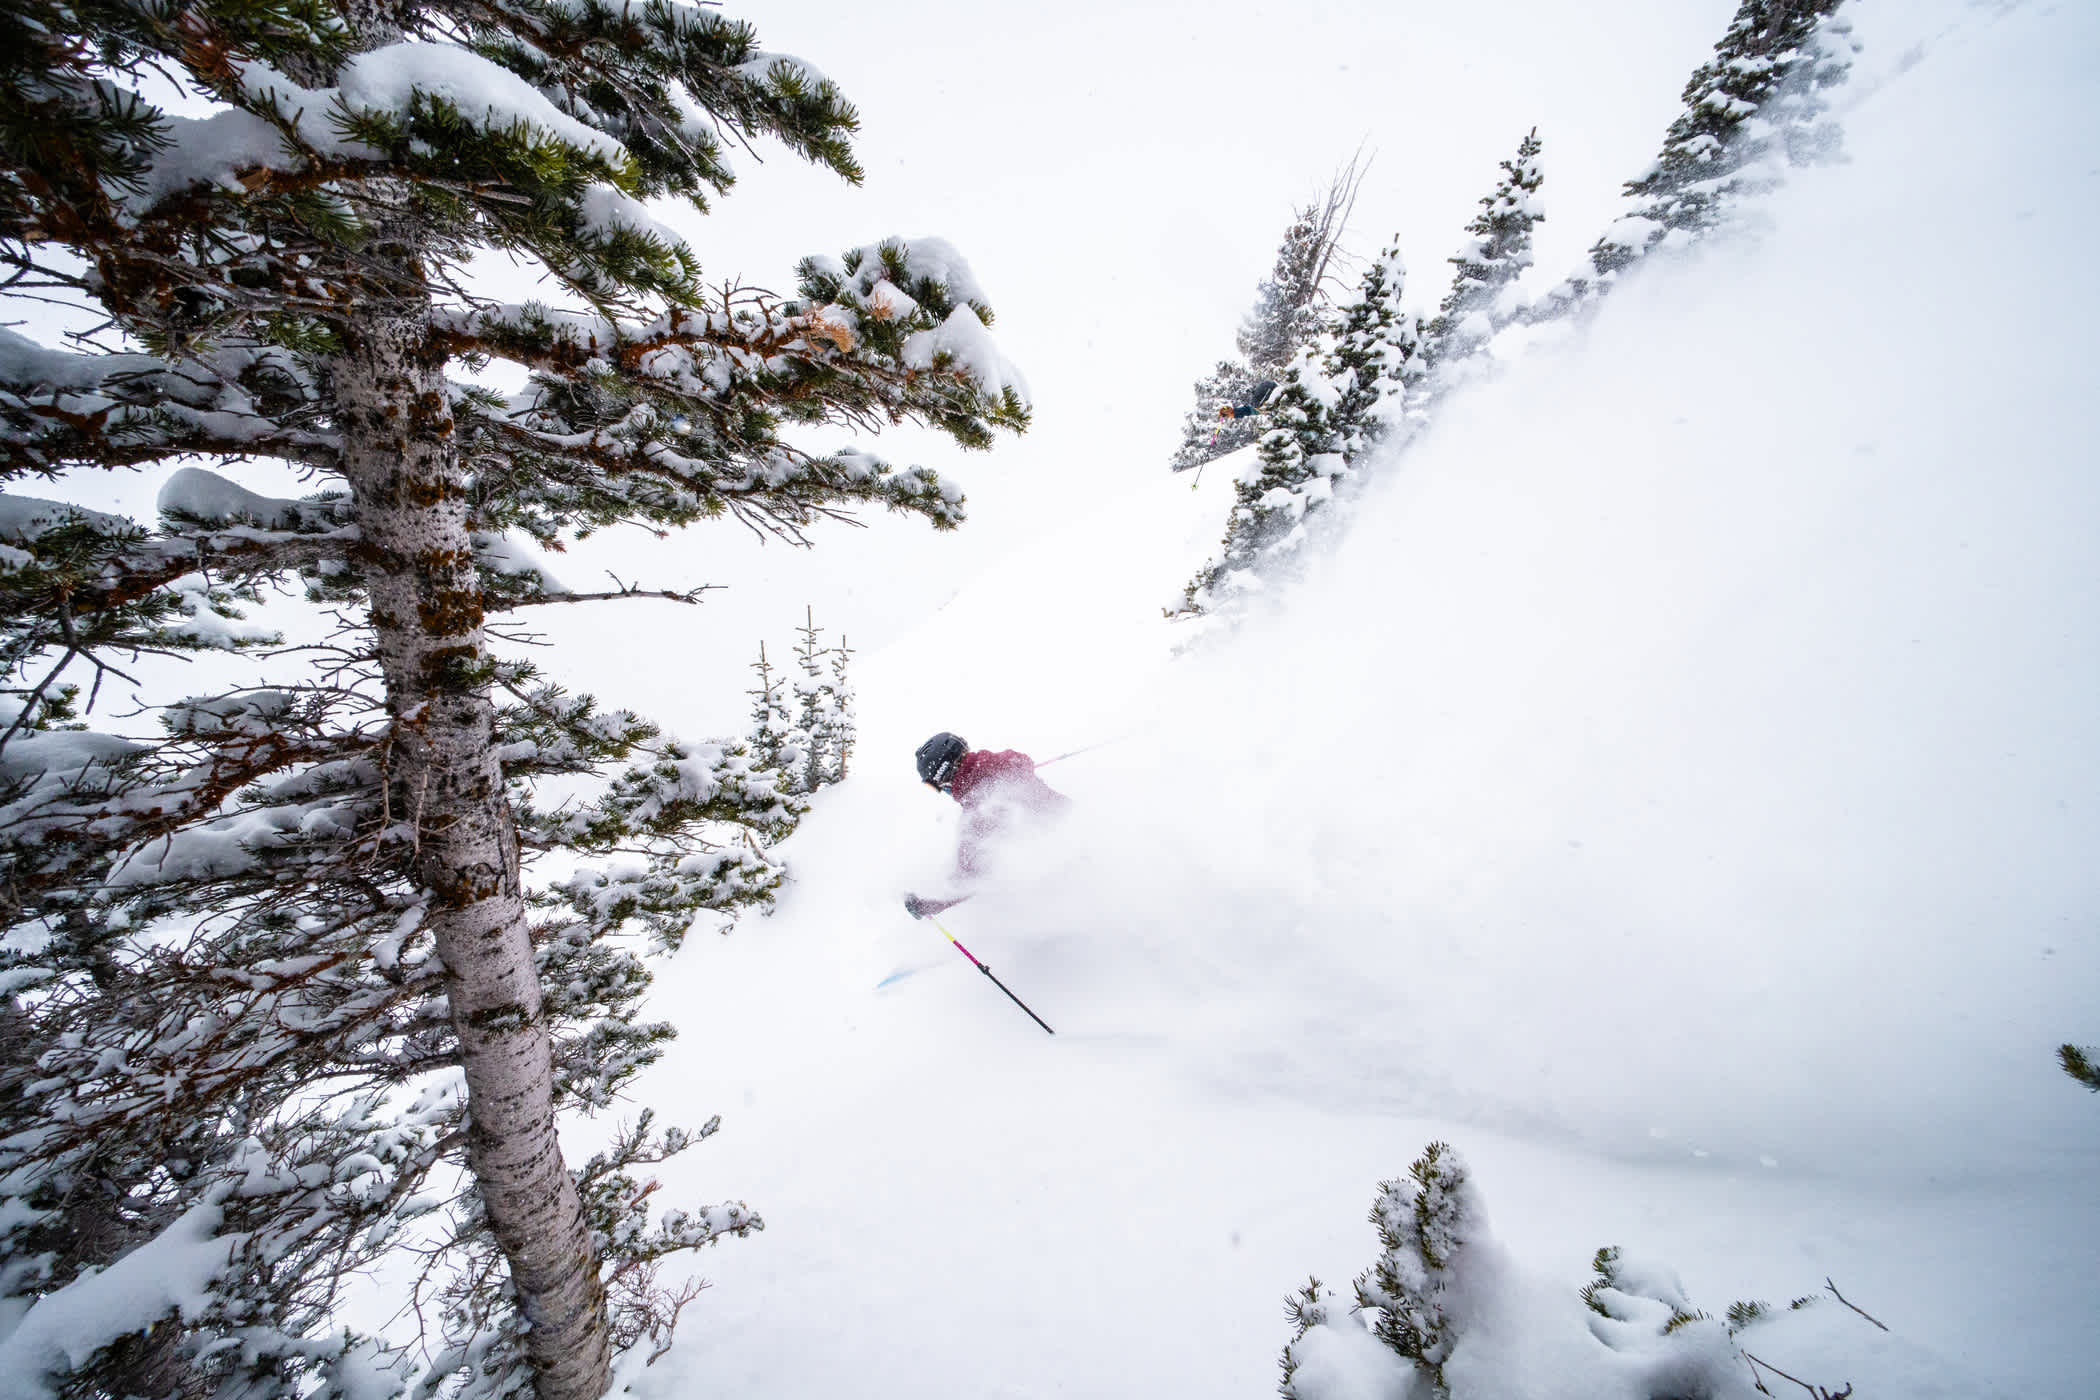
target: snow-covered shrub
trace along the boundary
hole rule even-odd
[[[1596,1252],[1593,1280],[1576,1295],[1541,1288],[1520,1277],[1488,1229],[1484,1208],[1462,1158],[1445,1143],[1431,1143],[1402,1178],[1381,1183],[1370,1214],[1382,1252],[1355,1283],[1353,1308],[1314,1278],[1285,1302],[1294,1331],[1282,1354],[1280,1392],[1288,1400],[1501,1400],[1512,1394],[1546,1394],[1636,1400],[1748,1400],[1767,1391],[1760,1376],[1788,1374],[1745,1349],[1738,1336],[1819,1302],[1819,1295],[1796,1299],[1787,1311],[1752,1302],[1736,1302],[1719,1320],[1695,1308],[1668,1267],[1630,1259],[1614,1246]],[[1850,1394],[1849,1387],[1833,1392],[1801,1382],[1824,1400]]]

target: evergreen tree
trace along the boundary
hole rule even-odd
[[[1220,421],[1218,408],[1246,403],[1254,385],[1264,380],[1280,380],[1296,355],[1318,338],[1324,327],[1322,307],[1338,247],[1366,167],[1353,160],[1332,179],[1321,199],[1298,210],[1280,245],[1272,272],[1259,286],[1256,303],[1244,317],[1235,340],[1240,358],[1222,361],[1194,387],[1195,404],[1183,421],[1183,440],[1169,464],[1174,471],[1196,467],[1253,443],[1263,430],[1258,416]]]
[[[1271,427],[1261,438],[1258,458],[1235,483],[1235,503],[1219,555],[1188,584],[1178,615],[1199,614],[1257,585],[1260,574],[1278,569],[1304,540],[1304,521],[1333,498],[1337,484],[1368,450],[1403,426],[1409,391],[1422,382],[1425,370],[1419,317],[1401,306],[1406,274],[1397,246],[1390,247],[1367,270],[1356,295],[1327,335],[1286,367],[1267,414]]]
[[[1457,269],[1452,286],[1427,330],[1427,350],[1432,358],[1441,359],[1465,353],[1513,318],[1501,302],[1507,288],[1532,265],[1532,229],[1545,219],[1537,196],[1544,180],[1539,164],[1541,145],[1535,127],[1520,144],[1514,159],[1502,161],[1503,176],[1494,190],[1480,201],[1482,210],[1467,227],[1468,241],[1451,261]]]
[[[699,912],[763,902],[780,876],[763,851],[793,817],[777,774],[741,743],[679,744],[636,715],[566,694],[503,653],[490,621],[521,607],[579,600],[506,543],[512,531],[547,545],[616,523],[667,529],[727,514],[792,538],[843,507],[876,503],[952,528],[962,504],[951,484],[850,449],[816,457],[781,436],[794,423],[920,421],[976,448],[1027,420],[965,263],[943,243],[893,241],[801,264],[795,297],[701,286],[696,255],[640,202],[726,193],[725,144],[768,137],[851,180],[855,113],[832,84],[711,9],[538,0],[205,0],[177,7],[19,3],[0,13],[0,248],[13,290],[74,298],[103,315],[118,340],[64,351],[0,331],[0,483],[181,459],[277,458],[329,483],[307,500],[261,498],[197,467],[169,480],[157,529],[10,494],[0,518],[0,639],[14,703],[0,739],[0,884],[11,931],[0,966],[0,1282],[26,1389],[121,1395],[539,1394],[542,1400],[597,1400],[616,1344],[660,1339],[680,1300],[646,1284],[663,1255],[759,1227],[742,1203],[655,1215],[628,1172],[706,1135],[640,1128],[579,1169],[562,1160],[557,1115],[602,1108],[672,1032],[634,1019],[647,971],[618,936],[637,925],[670,939]],[[77,684],[135,651],[259,643],[238,605],[291,578],[351,624],[324,672],[280,658],[273,685],[163,703],[157,734],[66,730]],[[416,1291],[440,1304],[435,1345],[356,1334],[336,1316],[343,1280],[421,1231],[438,1242]],[[459,290],[463,266],[482,249],[537,261],[567,305],[496,305]],[[511,400],[446,376],[491,358],[523,366],[529,387]],[[536,785],[594,775],[595,794],[540,809]],[[212,105],[201,120],[163,109],[168,74]],[[530,863],[551,851],[582,857],[560,881],[534,881]],[[92,1313],[78,1301],[87,1282],[137,1301]],[[444,1163],[467,1167],[456,1198],[430,1189]]]
[[[750,743],[754,757],[766,767],[782,769],[792,724],[784,693],[787,683],[786,676],[776,678],[761,641],[758,659],[752,667],[757,676],[757,686],[747,694],[752,696]]]
[[[848,775],[852,753],[857,743],[856,693],[850,681],[848,667],[854,653],[847,644],[847,639],[842,633],[839,645],[829,652],[829,696],[832,718],[828,737],[834,757],[830,781],[843,783]]]
[[[1418,316],[1401,305],[1406,283],[1405,267],[1395,240],[1367,270],[1355,298],[1338,323],[1324,369],[1336,393],[1328,417],[1345,463],[1354,467],[1365,451],[1402,427],[1411,392],[1423,383],[1427,369],[1424,329]]]
[[[818,643],[823,629],[814,626],[812,614],[806,613],[805,624],[798,629],[802,640],[795,653],[801,677],[793,683],[798,707],[784,756],[792,791],[805,794],[843,780],[853,740],[852,694],[845,678],[846,648],[825,648]]]
[[[1744,0],[1709,60],[1694,71],[1683,93],[1684,111],[1671,125],[1655,165],[1625,188],[1635,205],[1590,251],[1590,261],[1600,276],[1619,270],[1671,235],[1698,237],[1719,222],[1733,201],[1774,183],[1769,162],[1827,159],[1835,148],[1836,129],[1825,122],[1825,92],[1846,77],[1852,50],[1846,21],[1830,19],[1842,0]]]

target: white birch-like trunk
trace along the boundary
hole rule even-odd
[[[462,473],[441,361],[428,350],[428,304],[412,298],[366,309],[353,323],[333,372],[346,475],[355,495],[372,625],[394,726],[394,797],[418,834],[418,881],[433,893],[432,924],[464,1067],[471,1121],[467,1158],[530,1326],[528,1339],[539,1400],[599,1400],[610,1383],[610,1339],[599,1262],[556,1137],[551,1049],[522,894],[518,844],[495,753],[481,591],[472,554]]]

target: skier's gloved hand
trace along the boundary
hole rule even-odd
[[[904,899],[904,905],[910,916],[916,920],[925,917],[929,911],[926,902],[921,900],[914,894],[907,894]]]

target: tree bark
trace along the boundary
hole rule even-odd
[[[395,732],[395,808],[415,829],[417,878],[432,894],[432,923],[468,1089],[470,1167],[530,1326],[527,1339],[539,1400],[598,1400],[610,1384],[610,1341],[599,1261],[556,1136],[551,1049],[522,894],[518,842],[495,755],[481,589],[471,550],[466,493],[440,354],[432,349],[427,303],[411,299],[360,311],[333,370],[343,444],[342,467],[355,497],[374,633]],[[415,263],[413,244],[395,249],[403,267]]]

